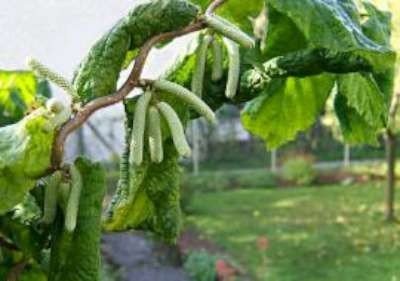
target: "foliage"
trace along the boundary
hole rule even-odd
[[[276,175],[265,169],[259,169],[249,170],[244,170],[237,170],[215,171],[203,172],[197,175],[189,174],[185,174],[182,184],[184,190],[187,189],[191,189],[197,192],[209,192],[231,190],[247,186],[253,188],[268,188],[276,186]]]
[[[306,186],[310,184],[315,180],[316,176],[316,172],[313,166],[313,160],[310,156],[304,155],[295,155],[289,158],[288,158],[283,162],[281,174],[284,179],[293,182],[298,185],[302,185]]]
[[[298,78],[278,79],[271,82],[265,90],[256,98],[247,104],[242,114],[242,122],[244,127],[252,133],[268,141],[269,147],[276,147],[281,145],[294,138],[299,131],[306,130],[315,122],[316,116],[323,110],[327,98],[333,86],[333,81],[331,76],[325,75],[320,75],[302,79]],[[280,125],[285,123],[285,126]]]
[[[375,142],[377,132],[384,126],[386,118],[385,110],[381,110],[379,115],[383,116],[383,123],[376,124],[382,117],[371,121],[368,116],[374,116],[374,107],[368,107],[368,104],[374,104],[381,108],[387,107],[387,95],[392,95],[386,91],[383,95],[384,87],[378,88],[379,81],[374,80],[376,76],[383,76],[393,64],[395,56],[386,43],[371,35],[376,33],[376,28],[388,24],[386,19],[376,20],[375,13],[370,16],[375,22],[369,21],[369,31],[374,27],[372,32],[364,33],[356,7],[349,1],[342,2],[322,1],[307,1],[301,2],[289,0],[285,1],[268,1],[268,37],[263,52],[269,60],[262,66],[262,71],[255,69],[243,74],[243,85],[253,91],[264,94],[264,104],[269,104],[269,99],[273,100],[274,96],[283,96],[281,88],[271,86],[281,79],[300,81],[307,80],[313,85],[308,92],[309,96],[315,95],[321,99],[319,103],[312,98],[312,105],[316,105],[309,113],[310,99],[299,100],[294,107],[291,99],[285,99],[276,106],[260,106],[261,96],[250,102],[244,111],[242,117],[244,125],[249,131],[263,138],[267,143],[269,147],[276,147],[294,138],[298,132],[309,128],[321,112],[324,104],[334,85],[335,79],[341,85],[345,85],[349,76],[343,73],[350,72],[371,72],[376,73],[375,77],[366,77],[359,74],[353,74],[352,85],[372,94],[357,96],[358,100],[343,99],[342,95],[351,94],[346,92],[344,86],[340,87],[338,98],[340,102],[335,103],[336,113],[341,123],[345,138],[354,143]],[[313,81],[302,76],[321,74],[324,79]],[[290,124],[295,120],[298,124],[277,129],[275,124]],[[321,73],[328,72],[339,74],[335,76]],[[301,92],[301,88],[291,91],[296,94]],[[271,107],[275,110],[275,114],[270,113]],[[360,129],[353,131],[349,128],[356,127]],[[287,119],[292,117],[296,114],[290,123]],[[361,104],[359,98],[364,98]]]
[[[235,1],[229,1],[219,9],[219,13],[243,28],[248,34],[244,34],[221,18],[217,24],[210,24],[211,15],[201,15],[196,5],[184,0],[156,0],[138,6],[122,19],[95,44],[77,70],[73,80],[74,91],[80,98],[73,98],[76,117],[71,125],[72,129],[91,114],[90,108],[102,107],[102,102],[92,100],[115,93],[120,71],[131,63],[144,43],[154,36],[167,32],[178,31],[196,20],[211,32],[217,31],[242,38],[250,49],[223,50],[223,75],[219,81],[212,80],[212,67],[214,60],[211,48],[203,56],[206,62],[205,68],[201,67],[203,96],[188,95],[185,87],[190,87],[196,63],[200,36],[194,36],[193,47],[162,77],[176,90],[161,86],[160,81],[128,81],[127,86],[141,86],[143,90],[156,89],[157,98],[148,102],[167,105],[174,114],[174,122],[165,113],[160,123],[165,158],[159,163],[152,162],[147,142],[143,143],[138,154],[129,145],[146,136],[144,115],[140,126],[134,126],[132,118],[133,114],[142,115],[136,97],[125,99],[126,123],[126,145],[121,161],[120,179],[117,190],[102,225],[101,218],[104,193],[104,172],[99,165],[79,157],[75,163],[83,182],[81,193],[72,204],[78,215],[69,217],[61,201],[54,224],[50,229],[37,220],[38,208],[43,205],[43,187],[37,180],[50,171],[50,161],[54,137],[60,126],[70,118],[69,106],[59,113],[57,103],[37,109],[15,124],[0,128],[0,187],[3,195],[0,200],[0,231],[21,249],[22,257],[17,258],[11,253],[5,253],[10,265],[27,258],[30,266],[49,272],[49,281],[96,281],[100,279],[100,258],[99,245],[102,226],[106,231],[121,231],[136,229],[152,231],[169,242],[174,242],[181,228],[179,183],[180,177],[179,156],[172,142],[184,139],[183,128],[189,120],[199,117],[187,107],[186,101],[200,113],[213,119],[214,114],[205,103],[216,109],[227,103],[249,102],[242,115],[243,122],[250,131],[261,137],[273,148],[295,138],[298,132],[308,129],[323,109],[332,88],[337,84],[334,106],[346,138],[356,142],[373,142],[376,133],[386,125],[386,106],[391,94],[394,54],[389,45],[389,16],[365,4],[369,17],[365,22],[360,20],[359,13],[352,1],[316,0],[271,0],[267,2],[268,22],[263,7],[264,1],[258,0],[245,5]],[[6,98],[0,104],[19,119],[28,111],[33,90],[35,81],[31,79],[28,83],[31,95],[19,101],[14,92],[26,86],[25,82],[5,87]],[[305,163],[295,163],[288,168],[301,183],[308,182],[311,173]],[[59,197],[69,192],[68,183],[75,178],[71,170],[63,168]],[[192,257],[189,264],[204,263],[210,265],[210,259],[201,255]],[[63,77],[52,76],[66,88],[70,90],[70,84]],[[25,199],[27,200],[10,214],[4,214]],[[228,96],[235,98],[229,101],[224,94],[227,83],[230,89]],[[236,93],[238,73],[243,83]],[[76,229],[70,227],[69,218],[76,222]],[[257,45],[253,46],[253,37],[258,39]],[[231,185],[230,178],[221,177]],[[137,162],[132,155],[140,155]],[[204,0],[195,0],[200,4],[204,4]],[[78,109],[93,101],[82,110]],[[205,276],[203,268],[199,274]],[[247,36],[254,30],[254,36]]]
[[[382,196],[381,185],[370,184],[366,185],[344,186],[328,186],[322,189],[308,188],[260,190],[243,189],[234,191],[198,194],[190,207],[194,211],[187,219],[187,223],[197,226],[206,237],[215,241],[252,273],[253,280],[287,281],[300,280],[318,281],[357,280],[376,281],[399,278],[398,257],[400,250],[400,240],[398,234],[398,226],[394,224],[385,224],[380,221],[382,210],[378,199]],[[266,268],[257,252],[257,239],[261,236],[267,236],[270,245],[266,251],[268,265]]]
[[[17,123],[4,127],[0,127],[0,153],[2,156],[0,159],[0,186],[2,193],[0,200],[0,214],[4,214],[7,211],[23,200],[27,191],[34,187],[37,178],[41,176],[50,166],[50,160],[54,135],[55,131],[61,124],[56,124],[57,115],[42,107],[38,109]]]
[[[216,257],[209,254],[205,251],[196,251],[190,253],[187,258],[184,264],[185,270],[193,281],[215,281],[217,276],[216,269]]]
[[[82,177],[82,192],[79,203],[79,210],[77,218],[77,225],[75,231],[71,233],[64,228],[63,220],[60,213],[54,225],[52,241],[49,280],[54,281],[62,280],[63,281],[90,281],[99,281],[100,275],[100,247],[102,203],[105,192],[105,173],[100,164],[93,164],[88,160],[83,158],[79,158],[74,162]]]
[[[110,265],[104,262],[102,263],[102,267],[100,281],[115,281],[119,280],[120,277],[117,271]]]
[[[48,98],[51,94],[48,85],[46,81],[37,81],[37,79],[33,73],[28,71],[8,71],[0,70],[0,126],[3,126],[17,122],[28,112],[41,104],[41,99]]]
[[[94,45],[87,56],[81,64],[74,77],[74,88],[78,94],[85,103],[97,97],[103,96],[111,94],[116,90],[117,82],[120,73],[126,61],[127,56],[134,60],[131,54],[136,52],[147,40],[156,35],[169,31],[177,30],[182,28],[192,21],[193,21],[198,12],[197,8],[188,2],[180,0],[158,0],[135,7],[126,17],[122,19]]]
[[[132,228],[136,229],[151,230],[166,240],[171,242],[175,240],[180,228],[179,186],[178,181],[180,170],[177,161],[177,154],[173,145],[170,141],[164,144],[164,161],[160,163],[152,163],[149,156],[146,152],[143,164],[135,169],[129,176],[130,183],[126,186],[120,186],[116,192],[105,220],[105,229],[110,230],[126,230]]]

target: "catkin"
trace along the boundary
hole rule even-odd
[[[53,71],[38,61],[30,57],[27,61],[28,66],[41,77],[45,79],[47,79],[52,82],[59,87],[72,96],[74,100],[79,98],[74,89],[73,88],[72,84],[66,79],[57,73]]]
[[[240,76],[240,53],[238,44],[227,38],[224,38],[223,40],[227,48],[229,59],[229,65],[227,82],[226,89],[225,93],[228,98],[233,99],[237,92]]]
[[[211,78],[214,82],[218,81],[222,78],[223,74],[223,49],[221,44],[215,35],[212,44],[213,61],[212,70],[212,74]]]
[[[198,113],[206,118],[209,122],[215,123],[216,119],[215,115],[211,108],[199,97],[190,91],[178,84],[165,80],[157,80],[152,84],[156,89],[170,93],[175,95],[195,109]]]
[[[205,15],[205,20],[209,26],[219,33],[228,38],[238,43],[244,47],[248,48],[252,48],[256,45],[254,39],[249,36],[234,25],[226,20],[216,15],[210,15],[212,14],[208,15]]]
[[[44,205],[43,216],[42,220],[44,224],[51,224],[54,220],[56,215],[57,207],[58,188],[60,183],[61,179],[62,176],[60,171],[56,171],[55,173],[50,176],[46,179],[46,183],[44,201]]]
[[[134,115],[132,130],[132,135],[130,147],[130,161],[136,165],[140,165],[143,160],[144,138],[146,118],[147,109],[149,104],[151,100],[152,94],[150,91],[147,91],[138,99],[135,110]]]
[[[52,113],[52,117],[51,122],[53,126],[53,127],[57,128],[61,126],[63,124],[68,121],[71,115],[71,108],[63,103],[63,102],[57,99],[53,98],[50,98],[46,103],[46,108]]]
[[[168,104],[164,102],[157,103],[157,107],[162,115],[165,119],[168,125],[175,146],[178,152],[181,156],[188,157],[191,155],[191,149],[186,139],[186,138],[183,126],[178,116],[172,107]]]
[[[210,44],[213,38],[209,35],[205,35],[205,36],[201,38],[201,42],[197,50],[196,55],[196,60],[195,69],[192,78],[192,92],[196,95],[200,97],[201,97],[203,92],[204,78],[207,59],[207,52]]]
[[[71,189],[71,182],[69,181],[61,181],[58,192],[58,204],[61,208],[65,215],[66,211],[66,207],[68,203],[70,193]]]
[[[148,139],[151,161],[157,163],[161,163],[163,159],[163,143],[161,129],[160,115],[157,108],[152,106],[149,108],[148,115]]]
[[[46,101],[46,108],[50,111],[54,113],[59,113],[64,110],[64,106],[63,102],[55,98],[51,98]]]
[[[79,171],[75,166],[76,165],[71,165],[69,171],[70,169],[71,183],[71,188],[66,208],[65,219],[65,229],[69,232],[73,232],[76,227],[77,219],[79,208],[79,204],[82,187],[82,176]]]

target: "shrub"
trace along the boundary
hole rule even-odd
[[[191,280],[196,281],[215,281],[217,277],[216,266],[215,266],[217,258],[215,256],[211,255],[205,251],[195,251],[190,253],[186,260],[184,264],[184,268],[187,273],[191,279]]]
[[[197,175],[189,174],[185,174],[181,186],[181,205],[185,213],[190,213],[189,207],[193,196],[198,192],[215,192],[243,188],[268,188],[275,187],[277,183],[276,179],[276,175],[264,169],[258,169],[256,170],[237,170],[229,171],[207,172],[203,172]]]
[[[316,172],[313,166],[314,161],[313,158],[307,155],[296,155],[286,159],[283,163],[281,173],[282,178],[286,180],[291,181],[298,185],[309,185],[315,180],[316,176]]]
[[[200,173],[199,175],[187,174],[185,175],[182,183],[184,188],[193,188],[197,191],[209,192],[210,191],[220,191],[238,188],[267,188],[276,186],[276,175],[264,169],[255,169],[253,170],[233,170],[229,171],[207,172]]]

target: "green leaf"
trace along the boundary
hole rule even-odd
[[[394,52],[386,46],[373,41],[364,34],[358,21],[354,6],[351,1],[318,0],[306,0],[302,1],[292,0],[267,0],[269,17],[268,34],[265,44],[264,52],[267,57],[270,58],[306,49],[310,50],[317,49],[325,49],[329,51],[330,56],[346,54],[354,56],[354,60],[359,59],[363,60],[376,70],[380,70],[385,68],[387,63],[392,61],[394,56]],[[345,65],[346,61],[341,62]]]
[[[385,100],[385,98],[375,80],[371,74],[352,73],[352,74],[341,75],[338,80],[338,90],[340,94],[346,97],[348,105],[356,110],[357,113],[362,116],[366,123],[375,128],[380,129],[385,127],[388,114],[388,109]]]
[[[360,144],[367,143],[377,145],[377,136],[382,129],[386,127],[388,113],[388,109],[385,97],[381,91],[372,74],[368,74],[352,73],[354,74],[341,75],[337,81],[337,93],[335,97],[334,105],[335,111],[339,121],[344,140],[347,144]]]
[[[131,229],[147,230],[153,232],[162,238],[169,242],[175,241],[181,226],[181,212],[179,202],[179,192],[180,168],[178,164],[178,155],[172,142],[168,140],[164,142],[164,160],[159,164],[151,162],[148,153],[145,154],[144,161],[139,167],[131,168],[130,173],[130,182],[129,187],[121,187],[117,192],[110,207],[104,224],[104,228],[109,231],[123,231]]]
[[[79,201],[79,208],[76,229],[72,234],[65,229],[63,219],[60,212],[53,226],[53,235],[51,243],[51,255],[49,276],[49,280],[58,281],[100,281],[100,270],[101,256],[100,249],[102,204],[106,189],[105,172],[99,163],[94,163],[87,159],[80,157],[75,161],[75,165],[82,176],[82,189]]]
[[[29,110],[35,105],[35,96],[37,92],[37,81],[35,76],[32,72],[24,71],[0,71],[0,127],[9,124],[13,123],[21,119],[25,114]]]
[[[327,98],[334,84],[334,76],[328,75],[320,75],[303,78],[298,78],[276,79],[271,82],[261,95],[248,103],[242,113],[241,119],[244,126],[248,131],[264,140],[269,148],[275,148],[295,138],[298,133],[307,129],[314,123],[316,119],[323,109]]]
[[[50,161],[53,141],[56,128],[52,126],[52,117],[47,110],[43,108],[39,108],[17,123],[0,128],[0,214],[7,212],[13,207],[24,200],[26,193],[34,186],[36,179],[42,175],[50,166]]]
[[[37,261],[40,261],[42,257],[42,251],[45,246],[47,240],[46,237],[37,231],[34,226],[29,226],[18,221],[13,218],[9,215],[4,215],[0,217],[0,226],[3,235],[13,241],[24,255],[25,257],[29,258],[33,258]]]
[[[368,15],[368,19],[362,24],[363,31],[369,38],[380,44],[389,48],[391,47],[392,23],[392,16],[390,12],[382,11],[380,10],[371,3],[365,1],[363,3],[365,8]],[[389,103],[394,90],[395,72],[396,57],[393,57],[391,61],[386,63],[385,68],[378,72],[374,72],[374,77],[385,97],[386,103]]]
[[[95,98],[112,94],[116,89],[118,80],[121,70],[129,64],[136,54],[138,49],[149,39],[159,34],[180,29],[184,27],[194,20],[198,13],[197,7],[184,0],[153,0],[135,7],[94,45],[86,57],[81,63],[75,74],[73,81],[74,88],[81,98],[82,102],[86,103]]]
[[[359,144],[368,143],[374,145],[378,145],[377,138],[377,133],[376,129],[365,121],[365,120],[353,107],[349,106],[346,96],[338,92],[335,97],[334,102],[334,107],[336,115],[339,119],[341,131],[344,139],[346,143],[354,145]]]

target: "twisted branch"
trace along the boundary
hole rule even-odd
[[[133,68],[128,78],[121,88],[111,95],[98,98],[85,105],[82,109],[78,111],[76,115],[61,128],[57,135],[53,145],[52,158],[52,170],[57,170],[61,166],[64,152],[64,145],[67,138],[71,133],[83,125],[93,113],[100,109],[120,102],[136,87],[141,86],[140,79],[146,60],[152,48],[160,42],[170,40],[206,28],[207,26],[203,19],[200,16],[198,19],[181,30],[164,33],[151,38],[141,47],[137,57],[136,57]],[[213,0],[207,10],[207,13],[211,13],[227,0]]]

